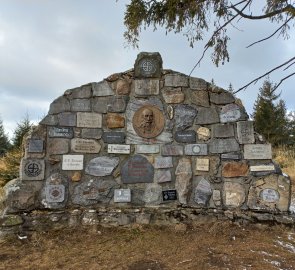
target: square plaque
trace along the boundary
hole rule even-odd
[[[84,156],[82,155],[63,155],[62,168],[62,170],[83,170],[83,160]]]
[[[124,203],[131,202],[131,190],[129,189],[115,189],[114,192],[114,202],[119,203]]]
[[[109,144],[108,147],[108,153],[121,154],[130,154],[130,145],[113,144]]]
[[[64,201],[65,193],[65,186],[63,185],[49,185],[45,187],[45,191],[46,199],[47,202],[52,203],[62,202]]]
[[[28,151],[30,153],[42,153],[44,149],[44,141],[40,139],[31,139],[29,140]]]
[[[209,159],[205,158],[197,158],[196,161],[196,170],[199,171],[209,171]]]
[[[177,200],[177,191],[175,190],[165,190],[163,191],[162,192],[163,199],[164,203],[166,201],[173,201]]]

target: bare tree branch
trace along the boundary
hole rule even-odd
[[[277,84],[273,90],[274,92],[283,82],[284,81],[289,78],[295,75],[295,71],[294,73],[292,73],[285,77],[281,79],[279,83]]]
[[[295,60],[295,57],[292,57],[292,58],[280,65],[276,67],[262,75],[256,78],[244,86],[240,88],[236,91],[233,93],[235,94],[241,91],[242,90],[246,89],[248,86],[254,83],[254,84],[258,81],[264,77],[268,75],[274,71],[288,64],[294,60]]]
[[[285,68],[284,67],[284,71],[291,67],[291,66],[295,64],[295,62],[292,63]]]

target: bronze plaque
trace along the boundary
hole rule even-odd
[[[134,130],[135,130],[138,135],[144,138],[153,138],[158,136],[163,130],[165,121],[163,113],[157,107],[149,105],[146,105],[137,110],[134,115],[132,121]]]

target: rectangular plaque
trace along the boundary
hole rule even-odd
[[[102,138],[105,143],[114,144],[121,144],[125,142],[125,133],[123,132],[104,132],[102,136]]]
[[[247,159],[272,159],[272,155],[271,144],[247,144],[245,145],[244,146],[244,158]]]
[[[141,154],[155,154],[160,152],[160,146],[158,145],[136,145],[136,153]]]
[[[196,132],[193,130],[187,130],[183,131],[176,131],[175,134],[175,138],[176,142],[181,143],[195,143],[196,141]]]
[[[275,166],[273,165],[258,165],[256,166],[250,166],[250,171],[252,172],[256,172],[271,171],[275,171]]]
[[[31,139],[29,140],[28,151],[30,153],[42,153],[44,148],[44,141],[40,139]]]
[[[207,155],[208,151],[207,148],[207,144],[188,144],[190,145],[185,145],[185,154],[188,155]]]
[[[173,167],[172,157],[164,157],[159,156],[155,157],[154,167],[157,168],[169,168]]]
[[[114,144],[108,144],[108,153],[121,154],[130,154],[130,145],[126,145]]]
[[[242,122],[237,122],[237,130],[238,140],[240,144],[250,144],[255,142],[254,133],[253,122],[251,121],[240,121]]]
[[[209,159],[205,158],[197,158],[196,161],[196,170],[201,171],[209,171]]]
[[[102,126],[102,114],[98,113],[90,113],[78,112],[77,115],[77,127],[82,127],[97,128],[101,128]]]
[[[162,190],[163,201],[172,201],[177,200],[177,191],[175,190],[164,190],[163,192]]]
[[[114,192],[114,202],[119,203],[124,203],[131,202],[131,190],[129,189],[115,189]]]
[[[225,154],[221,154],[221,159],[228,160],[240,160],[241,158],[241,154],[239,153],[223,153]]]
[[[71,149],[73,152],[86,153],[99,153],[101,146],[96,140],[88,139],[75,138],[71,140]]]
[[[83,160],[84,156],[82,155],[63,155],[62,168],[62,170],[83,170]]]
[[[73,128],[67,127],[50,127],[49,130],[48,135],[49,133],[49,137],[68,138],[73,138]]]
[[[164,156],[179,156],[184,154],[183,150],[183,146],[181,145],[163,145],[161,148],[161,154]]]

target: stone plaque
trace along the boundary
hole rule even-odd
[[[49,203],[52,203],[63,202],[65,197],[65,186],[63,185],[47,185],[45,188],[46,201]]]
[[[60,126],[76,126],[76,114],[74,113],[67,112],[63,112],[58,115],[58,122]]]
[[[223,153],[225,154],[221,154],[221,159],[226,160],[240,160],[241,158],[241,153]]]
[[[83,128],[81,132],[81,134],[82,138],[93,139],[100,139],[102,136],[102,129],[97,129],[87,128]]]
[[[226,138],[224,139],[212,139],[209,144],[209,149],[210,153],[223,153],[239,151],[240,149],[240,147],[236,139],[232,138]]]
[[[21,180],[43,180],[44,178],[45,165],[44,160],[34,159],[24,159],[24,157],[21,161],[21,164],[20,169],[21,167],[20,176]]]
[[[77,115],[77,127],[82,127],[97,128],[101,128],[102,126],[102,114],[98,113],[94,113],[78,112]]]
[[[134,80],[134,86],[135,90],[134,90],[136,95],[139,96],[145,96],[158,95],[159,93],[159,80],[154,80],[156,79],[151,80],[147,80],[145,79],[143,80]]]
[[[111,175],[115,168],[118,166],[119,162],[120,159],[118,157],[114,157],[100,156],[102,157],[97,157],[91,160],[90,161],[87,165],[85,171],[87,174],[95,176],[104,176]]]
[[[172,168],[173,166],[172,157],[164,157],[159,156],[155,157],[154,167],[157,168]]]
[[[132,121],[134,130],[135,130],[138,135],[144,138],[153,138],[158,136],[163,130],[165,122],[165,119],[163,113],[158,108],[154,106],[146,105],[137,110],[134,115]]]
[[[162,192],[162,197],[164,202],[167,201],[173,201],[177,200],[177,191],[175,190],[165,190],[163,191]]]
[[[42,153],[44,149],[44,141],[40,139],[31,139],[29,140],[28,151],[30,153]]]
[[[176,142],[181,143],[195,143],[196,141],[196,132],[193,130],[187,130],[183,131],[176,131],[175,134],[175,138]]]
[[[161,148],[161,154],[164,156],[179,156],[184,154],[183,146],[181,145],[163,145]]]
[[[262,200],[269,203],[273,203],[279,201],[280,197],[279,193],[275,190],[274,189],[266,188],[267,189],[263,189],[260,193],[260,195],[259,195]]]
[[[141,154],[154,154],[159,153],[160,149],[160,145],[136,145],[136,153]]]
[[[209,171],[209,159],[207,158],[197,158],[196,161],[196,170],[201,171]]]
[[[66,138],[73,138],[73,129],[69,127],[50,127],[49,130],[48,135],[49,133],[49,137]]]
[[[234,122],[240,119],[241,117],[241,113],[240,108],[238,105],[234,104],[230,104],[223,106],[220,113],[220,121],[221,123]]]
[[[272,157],[271,144],[247,144],[245,145],[244,146],[244,158],[247,159],[272,159]]]
[[[83,160],[84,156],[82,155],[63,155],[62,168],[62,170],[83,170]]]
[[[154,167],[149,162],[146,158],[140,155],[134,155],[126,161],[124,165],[122,166],[121,171],[122,182],[126,184],[141,183],[151,183],[153,182],[154,174]]]
[[[141,52],[137,57],[134,67],[134,76],[137,78],[157,78],[161,77],[162,69],[162,60],[161,55],[157,52],[151,53],[145,52]]]
[[[237,130],[238,140],[240,144],[250,144],[255,142],[254,133],[253,122],[251,121],[240,121],[242,122],[237,122]]]
[[[108,113],[106,119],[107,126],[109,129],[120,128],[124,128],[125,126],[125,118],[123,114],[113,113]]]
[[[194,193],[194,197],[193,199],[196,204],[206,205],[208,204],[212,194],[212,190],[209,182],[203,178],[202,178],[196,187]]]
[[[212,126],[212,133],[213,137],[221,138],[234,137],[234,127],[232,123],[228,123],[230,124],[216,124]]]
[[[190,145],[185,145],[185,154],[188,155],[206,155],[208,154],[207,145],[208,144],[188,144]]]
[[[260,172],[271,171],[275,171],[275,166],[273,165],[258,165],[256,166],[250,166],[250,171],[253,172]]]
[[[73,152],[84,153],[99,153],[101,148],[101,146],[97,141],[90,139],[85,139],[75,138],[71,140],[71,149]]]
[[[120,144],[125,142],[125,133],[123,132],[104,132],[102,136],[102,138],[105,143],[116,144]]]
[[[130,145],[114,144],[109,144],[108,147],[108,153],[119,154],[130,154]]]
[[[156,170],[155,173],[154,178],[157,183],[160,183],[171,182],[172,178],[171,171],[169,170]]]
[[[174,116],[176,129],[179,130],[183,130],[192,126],[194,122],[194,120],[197,115],[197,111],[193,106],[185,104],[180,104],[175,106]]]
[[[119,203],[126,203],[131,202],[131,190],[129,189],[115,189],[114,192],[114,202]]]

